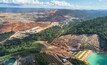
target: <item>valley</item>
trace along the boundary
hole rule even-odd
[[[18,13],[20,12],[14,13],[9,13],[11,12],[5,13],[0,13],[0,37],[1,38],[0,41],[0,64],[4,64],[5,63],[10,61],[8,60],[13,60],[14,57],[16,63],[24,65],[53,65],[77,65],[90,65],[86,58],[90,57],[88,56],[94,52],[102,53],[102,52],[106,53],[107,50],[106,49],[107,44],[106,43],[106,25],[107,17],[101,17],[95,18],[98,16],[93,16],[90,21],[86,18],[83,17],[85,17],[87,13],[84,14],[82,19],[80,16],[81,16],[80,12],[81,13],[85,11],[75,11],[76,12],[78,12],[78,16],[76,13],[75,15],[73,10],[48,10],[50,11],[34,12],[24,12]],[[90,20],[91,15],[88,17]],[[94,14],[94,11],[90,11],[93,12]],[[103,14],[105,12],[101,13]],[[103,15],[99,15],[102,16],[104,16]],[[2,38],[3,36],[3,40]]]

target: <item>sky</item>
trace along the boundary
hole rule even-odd
[[[68,9],[90,9],[88,10],[92,9],[97,10],[97,9],[106,10],[107,8],[107,0],[0,0],[0,7],[10,7],[25,8],[53,8]]]

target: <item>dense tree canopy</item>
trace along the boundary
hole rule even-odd
[[[13,34],[15,33],[12,31],[10,32],[8,32],[0,34],[0,41],[2,41],[9,37]]]
[[[74,65],[88,65],[86,62],[78,60],[78,59],[69,58],[68,60]]]

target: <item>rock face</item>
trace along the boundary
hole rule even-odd
[[[34,27],[39,26],[43,27],[47,26],[47,25],[43,23],[39,23],[35,22],[31,23],[19,22],[14,22],[16,23],[12,22],[8,22],[0,24],[0,33],[2,33],[12,31],[19,31],[28,29]]]
[[[83,49],[82,47],[86,48],[85,49],[89,49],[97,51],[99,51],[99,47],[100,45],[98,35],[94,34],[92,35],[88,35],[85,34],[81,35],[68,35],[60,37],[61,38],[54,39],[52,43],[51,44],[66,50],[78,50]]]

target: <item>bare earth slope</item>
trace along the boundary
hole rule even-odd
[[[16,23],[12,22],[8,22],[0,24],[0,33],[2,33],[12,31],[19,31],[28,29],[34,27],[39,26],[44,27],[48,25],[41,23],[34,22],[32,23],[19,22],[14,22]]]
[[[97,50],[98,52],[99,48],[99,40],[98,35],[94,34],[92,35],[88,35],[84,34],[82,35],[68,35],[64,36],[54,39],[52,43],[51,44],[61,48],[61,49],[68,50],[68,51],[71,50],[77,50],[82,49],[83,45],[84,47],[84,48],[93,50]]]

